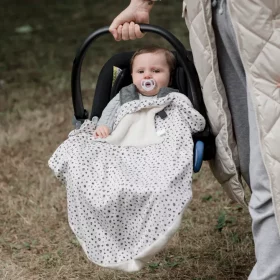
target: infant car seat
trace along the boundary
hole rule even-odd
[[[134,52],[124,52],[115,55],[106,62],[101,71],[98,78],[90,115],[84,108],[82,98],[80,82],[81,66],[86,52],[93,41],[100,36],[109,33],[109,27],[103,27],[92,33],[85,41],[78,51],[73,63],[72,74],[72,98],[74,110],[74,122],[76,125],[81,123],[88,118],[91,119],[95,116],[100,117],[104,109],[109,102],[119,91],[123,87],[132,83],[130,71],[130,60]],[[187,51],[179,40],[172,34],[166,30],[160,27],[152,25],[140,24],[140,28],[142,32],[152,32],[160,35],[166,39],[175,49],[174,53],[177,65],[172,78],[172,83],[171,87],[177,89],[188,97],[196,110],[202,114],[206,120],[206,125],[204,131],[197,133],[193,135],[194,145],[194,172],[198,172],[202,164],[202,160],[209,160],[214,157],[215,151],[215,142],[208,123],[205,107],[203,102],[201,89],[197,73],[193,63],[192,55],[191,51]],[[112,87],[113,73],[113,66],[122,69]]]

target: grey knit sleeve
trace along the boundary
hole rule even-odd
[[[108,104],[105,108],[102,113],[102,115],[97,124],[97,126],[104,125],[108,127],[111,134],[113,127],[114,123],[116,114],[118,109],[120,108],[120,96],[118,93]]]

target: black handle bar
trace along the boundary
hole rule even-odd
[[[74,114],[77,120],[83,120],[88,118],[88,113],[84,108],[82,99],[80,78],[81,74],[81,68],[84,57],[88,48],[94,40],[102,35],[110,33],[108,25],[97,30],[91,34],[89,36],[84,42],[78,51],[74,60],[73,63],[71,82],[72,94],[72,98],[74,110]],[[153,25],[144,24],[140,24],[140,30],[143,32],[151,32],[160,35],[164,38],[173,46],[177,53],[179,61],[189,82],[191,80],[191,76],[190,71],[187,66],[187,63],[190,63],[188,58],[187,53],[183,45],[173,34],[166,30],[160,27]],[[199,108],[200,106],[197,97],[193,95],[189,97],[195,108]],[[195,86],[191,83],[189,83],[191,92],[196,92],[191,88]]]

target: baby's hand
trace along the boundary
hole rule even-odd
[[[106,126],[98,126],[94,132],[94,138],[106,138],[109,134],[110,131],[108,127]]]

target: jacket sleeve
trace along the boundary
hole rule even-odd
[[[185,24],[186,23],[188,29],[190,30],[190,22],[188,17],[187,8],[186,0],[183,0],[182,14],[182,18],[186,19],[185,20]]]
[[[104,125],[108,127],[110,131],[111,134],[113,127],[116,115],[117,112],[120,107],[120,96],[118,93],[108,104],[103,111],[101,117],[98,122],[97,125],[98,126]]]

